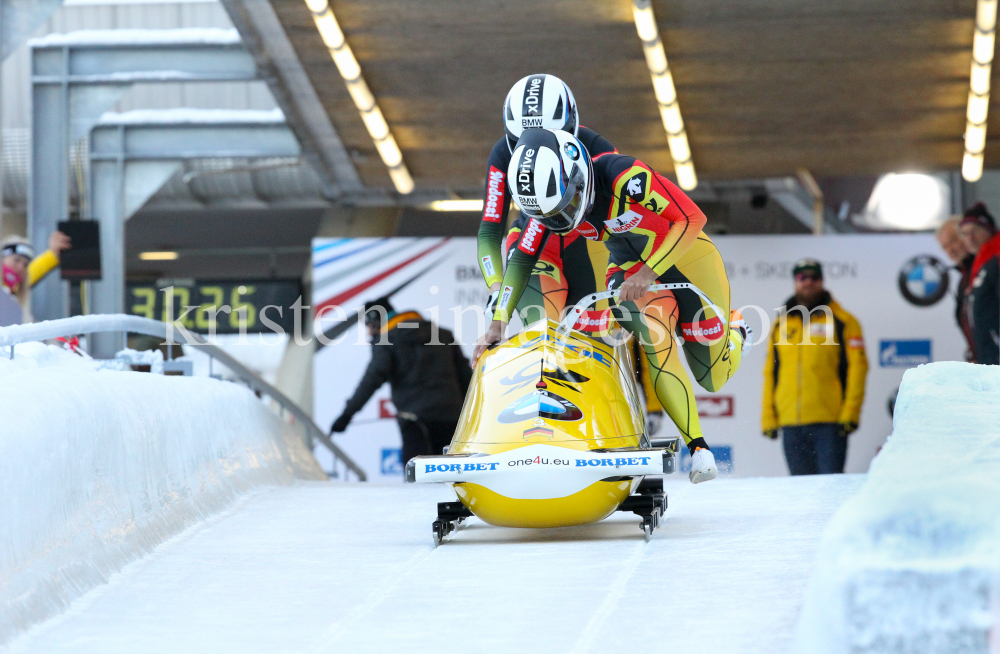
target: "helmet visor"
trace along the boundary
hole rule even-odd
[[[555,208],[543,214],[535,210],[525,210],[526,214],[534,218],[545,227],[556,233],[566,233],[573,230],[578,224],[586,209],[586,198],[584,194],[586,187],[584,174],[579,166],[574,165],[566,188],[559,202]]]

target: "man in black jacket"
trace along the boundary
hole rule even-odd
[[[352,418],[387,380],[391,386],[391,395],[402,437],[402,462],[403,466],[415,455],[438,454],[450,443],[458,422],[472,374],[469,364],[451,332],[424,319],[415,311],[396,313],[386,297],[366,304],[364,318],[367,331],[372,340],[372,358],[363,377],[354,394],[347,402],[344,410],[332,425],[331,432],[344,432]]]

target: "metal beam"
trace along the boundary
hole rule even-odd
[[[0,61],[4,60],[24,44],[30,36],[57,9],[62,5],[63,0],[0,0]]]
[[[787,177],[785,178],[775,178],[764,180],[764,186],[769,196],[777,202],[792,216],[814,233],[817,223],[817,208],[814,196],[804,189],[796,178]],[[856,232],[852,224],[839,220],[828,207],[823,206],[822,233],[852,233]]]
[[[293,130],[303,144],[304,154],[319,174],[332,199],[344,193],[363,193],[364,187],[345,147],[342,142],[269,1],[265,0],[221,0],[231,19],[243,38],[245,45],[256,61],[261,77],[265,80]]]
[[[69,150],[75,141],[86,136],[92,126],[134,82],[217,81],[256,80],[256,67],[252,58],[243,47],[236,30],[202,29],[173,30],[98,30],[52,35],[31,41],[32,103],[32,152],[28,210],[28,231],[36,250],[43,251],[57,222],[68,217]],[[36,286],[32,294],[32,312],[39,320],[59,318],[68,314],[68,300],[65,284],[51,274]]]
[[[95,313],[111,314],[125,313],[125,250],[124,225],[134,212],[180,168],[183,160],[222,157],[266,158],[275,157],[297,157],[302,153],[297,140],[278,112],[195,110],[140,111],[107,115],[93,128],[90,138],[90,206],[100,225],[103,279],[91,284],[91,305]],[[112,358],[122,342],[120,334],[95,334],[92,355],[101,358]]]

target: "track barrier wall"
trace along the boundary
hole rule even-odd
[[[14,360],[0,359],[0,645],[35,623],[61,612],[70,602],[196,522],[222,510],[253,489],[268,485],[289,485],[297,479],[325,481],[326,477],[302,440],[299,429],[282,421],[244,386],[209,378],[175,377],[95,369],[95,364],[58,348],[37,343],[18,344]]]
[[[870,652],[904,652],[990,654],[1000,651],[1000,367],[941,361],[906,371],[897,401],[893,434],[874,460],[863,488],[834,515],[824,534],[792,651],[801,654],[838,654]]]

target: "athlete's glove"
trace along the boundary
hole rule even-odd
[[[764,436],[772,440],[777,440],[779,433],[779,429],[769,429],[763,431],[763,436]]]
[[[650,412],[646,417],[646,432],[648,436],[652,436],[659,432],[663,423],[663,412]]]
[[[340,433],[345,431],[352,417],[349,413],[344,413],[334,421],[331,427],[331,433]]]
[[[495,309],[497,305],[499,294],[499,290],[492,292],[488,300],[484,309],[484,313],[486,318],[486,322],[488,323],[492,322]]]
[[[845,422],[839,424],[839,428],[838,432],[840,436],[846,438],[851,434],[858,429],[858,423],[854,422]]]

